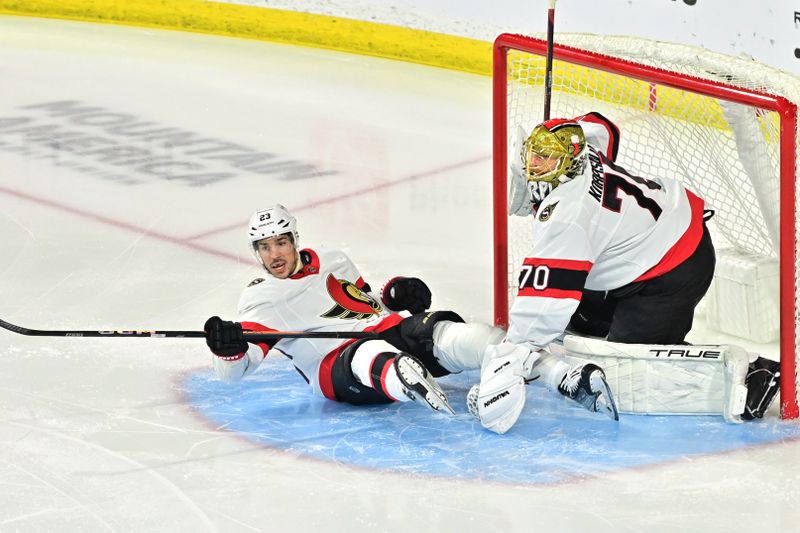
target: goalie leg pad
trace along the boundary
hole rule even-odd
[[[746,384],[746,379],[749,363],[749,354],[742,348],[731,344],[723,355],[725,375],[725,392],[723,404],[723,417],[727,422],[736,423],[742,423],[748,395],[748,390]]]
[[[567,335],[564,340],[565,355],[595,362],[603,368],[620,412],[651,414],[721,414],[728,422],[739,422],[744,408],[745,389],[744,380],[749,357],[743,349],[730,345],[707,345],[699,346],[677,345],[651,345],[618,343]]]

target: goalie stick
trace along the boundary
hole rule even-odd
[[[163,331],[147,330],[41,330],[25,328],[0,319],[0,327],[16,333],[29,336],[69,337],[126,338],[205,338],[207,334],[203,331],[168,330]],[[345,339],[380,339],[380,332],[352,331],[306,332],[296,332],[276,331],[270,332],[244,333],[243,337],[245,341],[255,343],[284,338],[322,338]]]
[[[547,43],[546,60],[544,90],[544,99],[543,122],[550,119],[552,88],[552,81],[554,34],[554,25],[556,0],[549,0],[548,5]]]

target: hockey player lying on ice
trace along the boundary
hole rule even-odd
[[[211,316],[205,324],[207,343],[214,355],[213,363],[217,376],[224,381],[237,381],[255,371],[271,349],[291,359],[298,372],[316,394],[332,400],[358,405],[365,404],[416,401],[436,411],[454,413],[444,393],[433,378],[469,369],[498,368],[498,361],[484,362],[485,353],[495,354],[489,347],[504,339],[505,331],[478,323],[467,324],[452,311],[424,312],[431,304],[431,294],[425,283],[416,278],[395,277],[387,282],[378,295],[374,293],[351,261],[342,251],[322,248],[298,249],[297,221],[281,204],[255,212],[250,221],[248,235],[253,253],[265,270],[265,276],[252,281],[241,295],[237,323]],[[602,410],[616,419],[614,403],[605,385],[601,368],[594,364],[584,364],[568,375],[568,367],[555,355],[547,354],[539,359],[538,371],[546,376],[553,389],[594,411]],[[265,344],[249,344],[243,340],[243,331],[372,331],[381,333],[380,339],[360,340],[284,338]],[[500,382],[497,393],[485,399],[488,404],[504,403],[509,396],[515,402],[524,401],[523,378],[516,374],[500,372],[502,379],[489,382],[486,390]],[[490,427],[504,433],[520,415],[515,411],[512,420],[505,416]],[[476,405],[470,409],[477,416]]]
[[[518,295],[510,309],[508,337],[494,348],[493,360],[506,356],[517,367],[512,371],[529,381],[552,364],[566,369],[564,361],[552,358],[546,365],[537,364],[545,348],[563,337],[565,355],[601,362],[620,411],[647,413],[718,413],[731,422],[762,417],[778,390],[778,364],[734,346],[687,346],[684,340],[692,325],[694,309],[711,284],[716,255],[705,223],[713,212],[704,211],[704,201],[673,178],[634,176],[615,163],[619,141],[619,128],[597,112],[572,119],[552,119],[536,126],[527,138],[520,130],[517,155],[511,164],[510,215],[529,216],[533,227],[533,244],[521,266]],[[490,368],[483,371],[477,402],[480,419],[490,421],[501,416],[491,410],[518,412],[519,407],[499,401],[484,408],[483,398],[496,393]],[[566,329],[592,337],[564,336]]]

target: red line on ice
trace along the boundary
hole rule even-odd
[[[71,206],[10,189],[0,186],[0,193],[14,197],[94,221],[158,240],[174,244],[219,257],[240,262],[239,256],[220,251],[155,231],[76,208]]]
[[[72,206],[5,187],[0,186],[0,193],[80,217],[151,238],[173,244],[218,257],[238,262],[243,259],[239,256],[191,242],[197,239],[243,227],[244,222],[207,231],[201,234],[184,238],[179,238],[80,209]],[[320,206],[348,199],[416,180],[425,177],[471,165],[488,159],[488,155],[477,158],[437,168],[395,180],[381,183],[362,189],[320,200],[301,206],[293,208],[292,212],[302,212]]]
[[[305,211],[317,207],[356,197],[404,183],[456,169],[468,166],[490,159],[490,155],[480,157],[436,168],[392,181],[383,182],[363,189],[350,192],[317,201],[297,207],[290,207],[290,212],[295,213]],[[192,236],[185,238],[190,241],[233,230],[242,228],[246,225],[246,221],[239,222],[214,229]]]

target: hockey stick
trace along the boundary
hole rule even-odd
[[[547,38],[546,65],[544,95],[544,106],[543,121],[550,120],[550,115],[552,91],[552,65],[553,61],[554,29],[555,5],[557,0],[549,0],[548,11]]]
[[[68,337],[131,338],[205,338],[206,334],[202,331],[169,330],[165,331],[137,330],[118,330],[114,331],[96,330],[41,330],[31,329],[15,325],[0,319],[0,327],[16,333],[28,336]],[[345,339],[380,339],[380,332],[350,331],[310,332],[279,332],[272,332],[244,333],[243,337],[246,342],[261,342],[284,338],[322,338]]]

